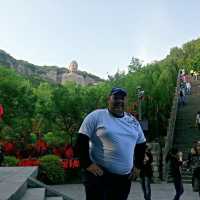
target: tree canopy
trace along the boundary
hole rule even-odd
[[[47,82],[34,81],[36,79],[28,79],[17,74],[14,70],[5,68],[0,65],[0,104],[3,105],[5,112],[4,118],[0,121],[0,139],[5,139],[11,141],[19,141],[18,144],[30,143],[33,134],[40,138],[44,137],[51,142],[55,140],[54,136],[59,137],[59,143],[72,143],[82,121],[85,116],[94,109],[107,107],[107,97],[112,87],[124,87],[128,92],[128,102],[127,111],[134,114],[138,112],[138,104],[137,87],[140,86],[144,91],[144,96],[142,100],[142,117],[149,120],[149,139],[153,139],[159,136],[163,136],[166,134],[167,120],[169,116],[175,89],[178,70],[184,68],[188,73],[190,69],[200,70],[200,39],[185,43],[182,48],[175,47],[171,49],[170,54],[163,60],[151,63],[143,66],[141,61],[137,58],[133,57],[128,68],[128,73],[118,71],[115,75],[109,76],[108,80],[98,85],[84,86],[77,85],[73,83],[68,82],[64,85],[53,85]],[[155,127],[159,126],[159,132],[156,132]]]

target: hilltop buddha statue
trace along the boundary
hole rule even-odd
[[[78,73],[78,64],[74,59],[70,64],[68,68],[69,69],[69,73],[65,73],[63,77],[62,82],[63,83],[67,81],[71,81],[77,83],[75,84],[85,85],[85,82],[84,77],[79,74]]]

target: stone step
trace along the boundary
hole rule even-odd
[[[173,147],[177,148],[179,151],[186,152],[190,152],[191,146],[192,146],[192,142],[188,144],[186,143],[178,143],[175,141],[173,145]]]
[[[63,200],[63,198],[61,197],[46,197],[46,200]]]
[[[186,151],[186,150],[190,150],[192,146],[193,142],[193,141],[197,140],[195,138],[194,139],[188,140],[188,144],[187,142],[176,141],[174,142],[174,146],[178,148],[179,149]]]
[[[183,178],[182,182],[186,184],[192,184],[192,180],[184,180]]]
[[[36,177],[38,172],[37,167],[0,167],[0,199],[3,200],[18,200],[23,196],[27,189],[27,181],[29,177]]]
[[[39,188],[37,187],[45,188],[46,198],[54,197],[55,198],[61,197],[66,200],[73,200],[73,199],[69,197],[65,194],[56,190],[53,186],[50,186],[43,183],[34,178],[30,177],[28,180],[28,186],[32,188]]]
[[[188,177],[190,176],[184,177],[186,176],[182,176],[182,179],[186,181],[192,181],[192,176]]]
[[[182,138],[183,141],[188,141],[188,138],[190,142],[191,140],[200,138],[200,134],[195,134],[197,133],[193,134],[187,132],[185,133],[184,134],[179,132],[180,133],[176,132],[176,137],[174,139],[176,140],[174,141],[179,140],[179,142]]]
[[[199,102],[200,96],[200,89],[197,94],[197,86],[194,86],[192,81],[192,95],[190,95],[186,96],[187,100],[187,102],[186,106],[180,106],[178,107],[176,121],[174,131],[174,140],[173,147],[175,147],[179,149],[179,150],[183,152],[183,160],[187,160],[188,158],[188,153],[189,153],[193,143],[193,141],[197,140],[200,138],[200,134],[195,126],[195,120],[197,111],[200,110],[200,106]],[[182,175],[182,179],[184,183],[187,183],[191,184],[192,180],[192,172],[187,170],[183,165]],[[168,182],[172,182],[172,176],[171,178],[169,173]]]
[[[28,188],[25,193],[23,197],[22,196],[21,200],[44,200],[45,198],[45,189],[43,188]]]
[[[182,179],[183,183],[192,183],[192,176],[188,176],[182,175]],[[168,176],[167,182],[172,183],[173,182],[173,178],[170,176]]]

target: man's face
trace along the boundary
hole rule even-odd
[[[117,115],[121,115],[124,111],[124,110],[126,103],[126,97],[122,96],[124,95],[117,94],[115,95],[113,95],[109,96],[108,102],[108,106],[110,111]]]

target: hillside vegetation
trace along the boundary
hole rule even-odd
[[[3,105],[5,114],[3,118],[0,122],[0,139],[12,141],[15,141],[18,146],[23,148],[23,145],[31,143],[34,136],[41,138],[48,134],[61,139],[56,140],[55,145],[59,145],[63,143],[72,143],[76,137],[76,133],[84,116],[94,109],[106,107],[107,99],[110,89],[114,86],[124,87],[128,92],[128,104],[127,111],[131,112],[137,115],[138,109],[138,98],[136,92],[139,85],[144,91],[144,97],[142,101],[142,117],[148,119],[149,125],[148,138],[151,140],[165,136],[166,132],[167,124],[174,92],[178,70],[184,68],[187,72],[191,69],[200,70],[200,38],[185,44],[180,48],[174,47],[170,52],[165,59],[143,66],[138,59],[133,58],[128,68],[129,73],[118,72],[113,76],[109,76],[109,80],[95,86],[83,86],[67,83],[64,85],[49,84],[48,82],[38,80],[35,78],[31,79],[18,75],[14,70],[5,68],[0,65],[0,104]]]

